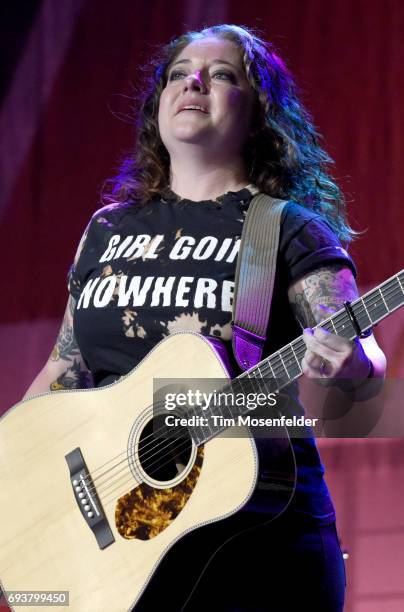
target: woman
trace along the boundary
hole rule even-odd
[[[353,379],[349,389],[357,399],[367,398],[374,380],[384,378],[385,358],[372,335],[355,343],[312,327],[357,295],[354,264],[338,239],[348,241],[354,233],[347,225],[341,193],[326,171],[330,160],[318,144],[318,137],[298,98],[292,77],[272,48],[244,27],[222,25],[183,35],[162,50],[139,114],[136,153],[125,162],[114,184],[113,203],[94,214],[82,239],[69,278],[70,295],[59,337],[48,361],[28,390],[26,396],[47,390],[109,384],[132,369],[166,335],[183,329],[219,337],[228,344],[231,337],[231,304],[238,241],[246,211],[254,193],[258,190],[289,201],[283,213],[274,295],[264,355],[268,355],[297,336],[302,325],[307,349],[301,366],[306,377],[347,388],[346,379]],[[323,471],[313,439],[293,440],[298,466],[297,490],[292,503],[279,521],[230,539],[212,558],[186,604],[169,587],[178,568],[189,593],[194,585],[187,561],[192,553],[204,549],[206,560],[237,529],[230,518],[217,524],[210,537],[202,529],[178,544],[167,573],[154,579],[135,609],[158,610],[157,587],[165,586],[165,609],[204,610],[210,604],[218,610],[296,610],[298,605],[323,612],[342,610],[344,595],[344,569],[335,529],[335,514],[323,477]],[[249,507],[240,520],[245,527],[258,509]]]

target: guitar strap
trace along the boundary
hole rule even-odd
[[[236,269],[233,306],[233,334],[232,338],[234,354],[238,364],[243,370],[247,370],[261,361],[268,323],[273,292],[279,241],[281,214],[287,201],[273,198],[265,194],[259,193],[253,197],[244,222]]]

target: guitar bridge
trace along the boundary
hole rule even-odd
[[[83,456],[80,448],[76,448],[65,456],[70,472],[70,479],[76,502],[87,524],[94,534],[100,549],[104,549],[115,541],[113,534],[103,510],[94,485],[89,473]]]

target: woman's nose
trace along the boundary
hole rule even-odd
[[[188,75],[184,81],[184,88],[187,90],[194,90],[203,92],[206,91],[206,86],[203,80],[202,80],[200,71],[196,71],[193,73]]]

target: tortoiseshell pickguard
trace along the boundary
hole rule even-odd
[[[149,540],[157,535],[169,526],[185,506],[197,483],[202,468],[204,450],[202,445],[197,451],[197,455],[192,469],[186,478],[176,486],[165,489],[157,489],[147,484],[142,483],[118,500],[115,512],[115,523],[120,535],[127,539]]]

